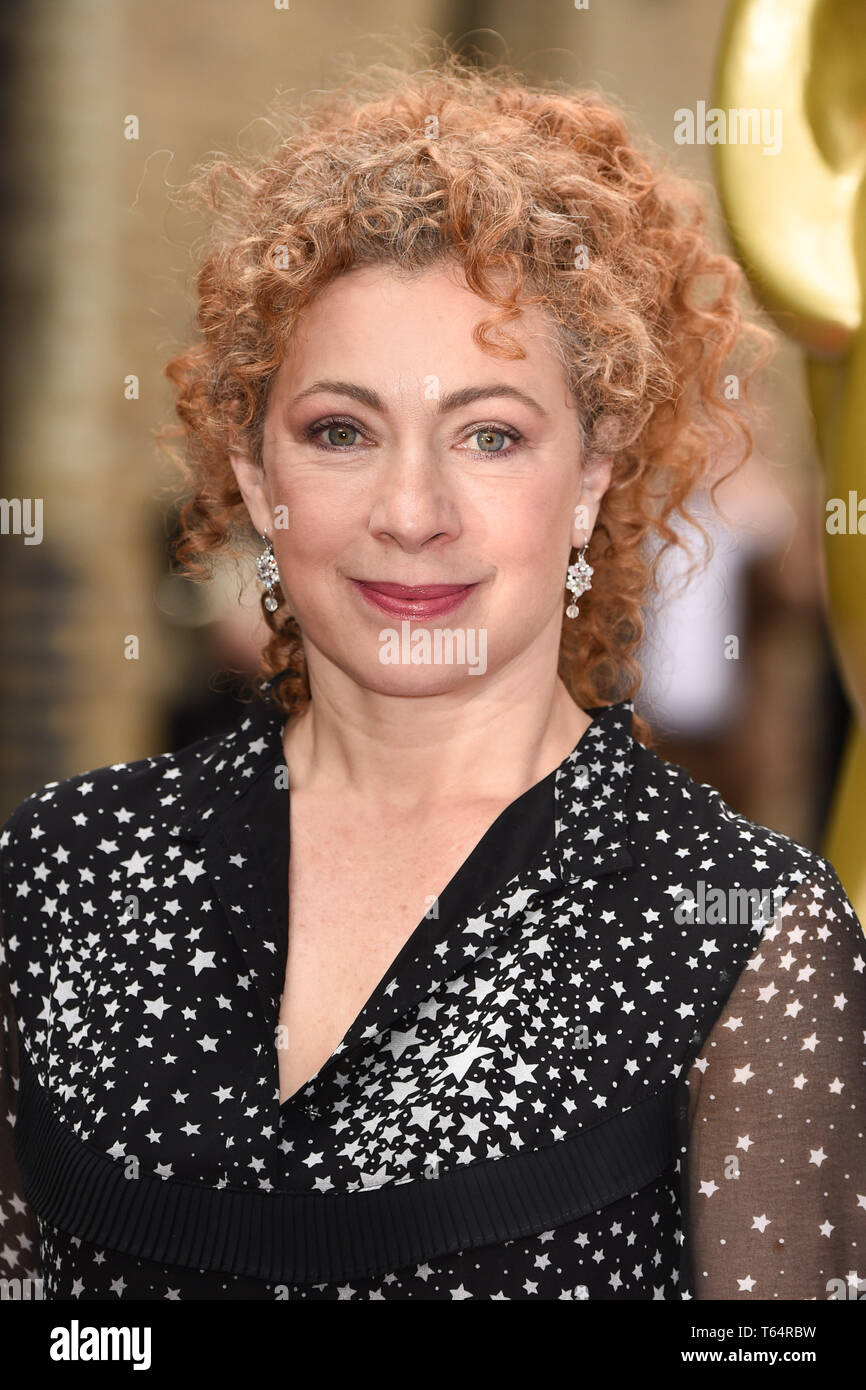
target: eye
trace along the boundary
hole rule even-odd
[[[335,418],[327,418],[314,423],[302,431],[302,438],[307,442],[312,442],[319,448],[335,451],[344,451],[355,447],[363,436],[359,428],[347,419]],[[325,435],[324,441],[319,441],[317,435]]]
[[[512,441],[515,445],[521,438],[519,432],[509,427],[504,427],[491,424],[486,424],[476,428],[467,438],[478,440],[477,447],[471,451],[480,454],[498,454],[503,453],[510,454],[515,449],[507,447],[507,441]]]
[[[348,419],[334,417],[320,420],[312,424],[304,430],[302,436],[305,441],[314,443],[318,448],[334,452],[347,451],[358,446],[365,437],[359,427]],[[477,446],[469,451],[479,456],[505,453],[510,454],[522,437],[519,432],[510,427],[488,423],[477,427],[466,438],[477,440]],[[508,447],[508,441],[512,442],[512,447]]]

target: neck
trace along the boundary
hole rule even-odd
[[[542,680],[536,670],[515,668],[488,675],[483,691],[456,690],[423,697],[392,696],[366,690],[341,672],[334,678],[318,679],[314,666],[310,668],[311,700],[304,712],[286,726],[283,742],[292,790],[320,792],[360,801],[368,811],[382,805],[409,815],[415,810],[487,800],[507,803],[555,769],[573,750],[592,720],[573,700],[554,669]]]

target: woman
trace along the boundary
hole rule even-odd
[[[651,750],[650,730],[632,712],[639,674],[632,655],[652,585],[644,542],[667,526],[737,431],[750,435],[722,382],[733,352],[767,343],[737,308],[740,272],[706,243],[697,197],[634,149],[619,111],[593,93],[535,93],[507,73],[479,73],[450,58],[438,68],[349,88],[308,108],[260,162],[205,168],[200,184],[214,208],[214,237],[198,276],[200,340],[170,363],[188,468],[180,559],[194,572],[253,524],[270,636],[256,696],[228,732],[182,750],[50,783],[13,811],[1,838],[9,985],[9,1109],[18,1112],[4,1210],[10,1274],[42,1271],[49,1298],[460,1299],[822,1298],[840,1296],[864,1231],[861,1034],[866,1023],[862,930],[830,864],[809,850],[746,819]]]

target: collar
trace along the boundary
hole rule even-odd
[[[174,832],[188,841],[198,842],[213,891],[219,898],[269,1027],[277,1021],[284,980],[288,943],[289,801],[282,735],[287,715],[278,707],[259,701],[245,708],[227,733],[195,743],[179,754],[172,790],[181,785],[181,813]],[[578,879],[590,884],[600,876],[633,866],[629,835],[635,787],[631,700],[589,709],[593,720],[577,745],[554,772],[549,830],[531,892],[514,892],[506,910],[485,924],[484,943],[488,948],[530,900],[549,893],[563,896]],[[418,1004],[453,968],[448,923],[433,918],[422,921],[350,1028],[330,1062],[335,1064],[348,1048],[377,1033]],[[469,932],[473,952],[478,947]]]
[[[548,844],[554,869],[565,884],[591,874],[595,877],[633,866],[630,827],[634,774],[633,700],[587,709],[593,721],[555,772],[554,815]],[[241,810],[237,803],[244,801],[244,819],[255,821],[254,811],[261,798],[250,793],[261,792],[269,780],[276,791],[288,787],[282,739],[287,714],[275,705],[259,700],[244,708],[228,732],[193,745],[189,751],[200,750],[186,776],[186,808],[176,825],[182,838],[200,841],[227,812]],[[273,680],[262,685],[263,692],[273,687]]]

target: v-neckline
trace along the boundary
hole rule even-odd
[[[412,957],[427,937],[437,939],[467,911],[479,906],[517,872],[542,854],[548,846],[552,829],[557,767],[544,776],[506,805],[480,836],[437,897],[437,917],[424,916],[412,930],[350,1022],[340,1041],[315,1073],[280,1104],[281,1113],[319,1079],[332,1062],[343,1055],[357,1031],[359,1021],[373,1013],[380,994],[399,973],[405,960]]]
[[[303,1098],[359,1039],[363,1030],[374,1017],[381,997],[420,949],[422,953],[435,945],[459,919],[474,909],[482,910],[510,879],[543,857],[552,847],[556,829],[557,782],[569,764],[573,764],[590,731],[612,706],[589,708],[590,722],[560,764],[527,788],[503,808],[478,839],[437,898],[438,915],[434,918],[423,917],[414,927],[353,1018],[335,1048],[312,1075],[278,1105],[281,1114],[290,1114],[290,1107],[303,1108]],[[286,932],[288,950],[288,914]]]
[[[354,1048],[407,1016],[460,971],[458,953],[465,953],[468,968],[479,948],[486,952],[524,911],[529,898],[551,892],[569,893],[572,883],[630,867],[629,798],[635,755],[631,700],[586,709],[592,720],[561,764],[511,802],[490,825],[444,888],[440,916],[419,922],[327,1060],[310,1079],[280,1103],[277,1058],[273,1058],[274,1103],[284,1115],[293,1114],[311,1088],[325,1081]],[[245,711],[242,720],[222,738],[202,741],[202,757],[186,772],[180,791],[186,804],[174,831],[184,841],[204,844],[204,862],[247,972],[261,1017],[273,1038],[283,994],[288,953],[289,799],[282,741],[286,712],[264,698]],[[522,880],[510,897],[502,890],[519,871]],[[542,799],[533,817],[528,814],[535,795]],[[530,841],[530,818],[537,838]]]

